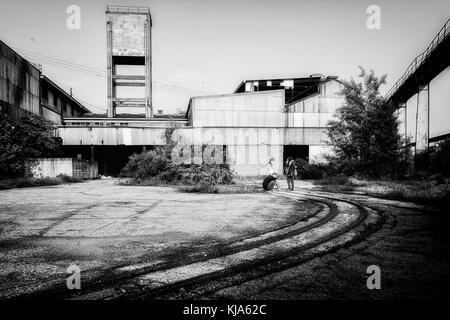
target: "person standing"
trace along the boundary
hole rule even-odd
[[[293,191],[294,189],[294,182],[296,173],[296,169],[295,162],[292,157],[288,157],[287,161],[286,162],[286,168],[285,170],[287,178],[288,190],[289,191]]]

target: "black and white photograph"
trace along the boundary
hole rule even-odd
[[[450,299],[450,0],[82,0],[0,0],[0,304],[21,301],[114,300],[165,303],[170,316],[153,319],[236,319],[241,317],[276,319],[283,302],[293,306],[310,301],[441,301]]]

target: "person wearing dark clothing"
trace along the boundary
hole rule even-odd
[[[285,170],[287,178],[288,190],[289,191],[293,191],[294,189],[294,183],[296,172],[296,167],[295,162],[292,157],[288,157],[287,161],[286,162],[286,166]]]

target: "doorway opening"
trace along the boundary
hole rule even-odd
[[[284,145],[283,152],[283,163],[285,163],[288,157],[293,157],[294,161],[296,159],[303,159],[307,161],[309,161],[309,146],[307,145]]]

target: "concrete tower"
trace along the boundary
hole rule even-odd
[[[151,54],[151,29],[152,25],[151,16],[149,8],[142,7],[108,6],[106,11],[107,29],[107,79],[108,117],[115,117],[117,108],[124,109],[126,113],[127,108],[144,108],[146,117],[149,118],[153,117],[152,100],[152,77]]]

